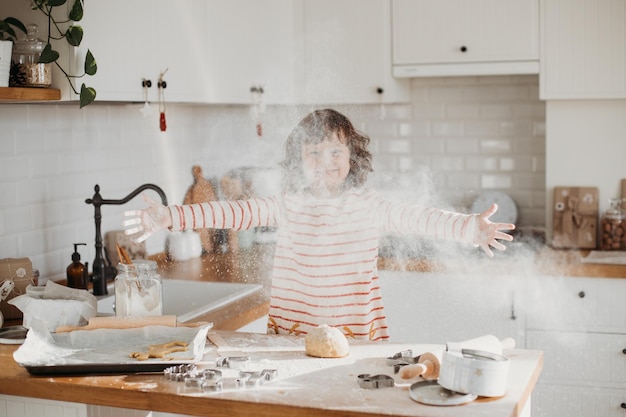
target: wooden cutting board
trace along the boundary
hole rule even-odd
[[[622,207],[624,209],[626,209],[626,179],[622,179],[621,182],[621,189]]]
[[[554,187],[553,221],[553,234],[552,245],[556,248],[570,248],[595,249],[597,245],[597,231],[599,210],[598,197],[599,193],[597,187]]]

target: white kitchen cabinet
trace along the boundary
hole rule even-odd
[[[486,276],[486,274],[397,272],[387,271],[379,271],[381,287],[391,338],[396,341],[415,340],[440,344],[451,342],[459,342],[488,334],[494,335],[501,339],[509,337],[515,339],[517,348],[523,348],[525,344],[525,324],[524,303],[520,301],[523,294],[524,281],[518,277],[508,276]]]
[[[286,0],[211,0],[206,2],[208,7],[205,25],[208,32],[206,40],[208,59],[204,67],[209,84],[209,102],[220,103],[251,104],[252,100],[251,88],[263,87],[263,102],[274,104],[294,103],[297,95],[297,54],[300,49],[301,23],[296,17],[301,15],[302,7],[298,1]]]
[[[393,79],[390,68],[390,29],[389,20],[390,0],[247,0],[213,0],[209,2],[208,25],[209,61],[207,65],[212,84],[210,94],[211,102],[245,104],[252,103],[251,87],[263,87],[263,102],[269,104],[372,103],[409,101],[410,89],[406,81]]]
[[[542,0],[541,21],[542,56],[541,62],[540,95],[542,99],[581,99],[626,98],[626,17],[626,0]]]
[[[542,277],[541,285],[528,292],[527,302],[534,307],[527,312],[527,348],[543,350],[544,354],[544,370],[535,391],[532,407],[532,415],[536,417],[616,416],[623,414],[622,404],[626,404],[626,307],[624,301],[626,297],[626,283],[623,279]]]
[[[97,101],[145,101],[145,93],[142,83],[144,79],[152,84],[147,90],[149,102],[158,102],[158,85],[160,74],[164,73],[163,79],[167,87],[163,90],[165,102],[205,102],[207,97],[207,77],[205,64],[205,17],[206,3],[202,0],[182,0],[174,2],[167,0],[135,0],[130,2],[122,0],[91,0],[85,4],[85,16],[81,23],[86,33],[80,48],[83,56],[88,47],[93,53],[98,65],[98,73],[88,79],[88,85],[92,85],[97,91]]]
[[[206,102],[206,78],[204,38],[206,1],[202,0],[181,0],[174,2],[167,0],[90,0],[84,4],[84,18],[76,23],[84,28],[84,37],[79,48],[70,48],[64,39],[54,44],[60,54],[59,63],[72,74],[82,74],[85,54],[89,48],[92,52],[99,68],[95,75],[75,79],[75,85],[78,92],[82,83],[96,88],[98,101],[145,101],[142,79],[150,80],[152,85],[148,90],[150,102],[156,102],[158,98],[157,84],[161,73],[167,71],[163,77],[167,84],[164,95],[166,101],[191,102]],[[47,25],[42,13],[30,9],[28,0],[3,0],[3,10],[27,23],[37,23],[40,28],[39,36],[43,39]],[[62,100],[78,100],[77,96],[72,93],[63,74],[53,65],[53,86],[62,90]],[[68,8],[74,2],[67,1]]]
[[[399,77],[512,74],[535,74],[539,72],[539,0],[392,0],[393,66],[393,75]]]
[[[368,103],[409,102],[410,89],[407,80],[393,79],[391,72],[391,52],[390,0],[304,0],[303,57],[304,83],[303,102],[308,103]]]

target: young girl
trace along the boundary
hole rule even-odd
[[[273,269],[268,329],[272,333],[305,334],[318,325],[325,324],[339,328],[348,336],[359,339],[386,340],[389,336],[378,279],[377,262],[380,235],[384,233],[421,234],[480,246],[489,256],[493,256],[490,246],[503,251],[505,247],[498,239],[512,241],[512,236],[500,230],[514,230],[514,224],[492,223],[489,219],[497,210],[496,204],[481,214],[465,215],[432,208],[424,209],[388,201],[372,190],[364,187],[371,165],[371,155],[368,150],[369,138],[357,132],[345,116],[332,109],[314,111],[306,116],[288,136],[282,165],[285,172],[283,193],[274,197],[234,201],[215,201],[198,204],[166,207],[150,200],[151,206],[145,210],[128,212],[127,234],[144,232],[137,240],[143,240],[154,232],[168,228],[175,231],[202,228],[212,228],[241,230],[263,226],[278,226],[278,232]]]

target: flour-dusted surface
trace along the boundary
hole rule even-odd
[[[531,364],[536,360],[535,356],[526,356],[520,350],[504,353],[513,359],[511,375],[505,396],[498,398],[479,398],[471,403],[452,407],[431,406],[419,403],[411,399],[409,389],[412,383],[423,380],[419,378],[408,380],[401,379],[387,362],[387,358],[403,350],[411,349],[414,355],[443,349],[443,345],[357,341],[349,340],[349,355],[339,358],[322,358],[308,356],[305,350],[305,337],[228,332],[209,332],[208,339],[215,342],[208,344],[201,366],[213,368],[218,357],[245,355],[250,359],[243,370],[260,371],[267,369],[277,369],[277,375],[275,379],[255,388],[236,388],[233,382],[239,370],[224,370],[225,383],[222,391],[212,392],[186,391],[185,395],[199,396],[256,403],[291,405],[325,410],[362,412],[381,415],[433,417],[466,416],[516,416],[521,409],[517,409],[517,403],[524,392],[526,385],[536,370]],[[378,375],[382,374],[391,376],[396,384],[393,388],[368,389],[359,387],[358,378],[362,374]]]
[[[336,328],[323,324],[322,324],[309,332],[305,337],[305,352],[311,356],[325,358],[340,358],[348,355],[349,351],[349,345],[347,340],[341,331]]]

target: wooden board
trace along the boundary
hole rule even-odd
[[[621,189],[622,207],[624,209],[626,209],[626,179],[622,179],[621,182]]]
[[[0,101],[37,101],[56,100],[60,100],[61,94],[59,89],[49,88],[30,88],[8,87],[0,87]]]
[[[553,232],[552,245],[557,248],[568,248],[595,249],[597,245],[597,231],[599,210],[598,199],[599,192],[597,187],[554,187],[553,221]]]

